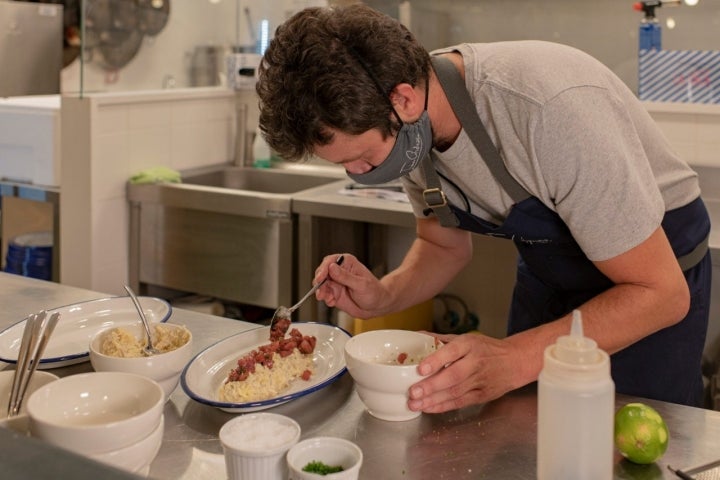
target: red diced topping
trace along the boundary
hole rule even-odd
[[[226,382],[237,381],[242,381],[248,378],[251,373],[254,373],[256,364],[260,364],[271,370],[274,365],[273,358],[273,354],[277,353],[283,358],[289,356],[296,348],[303,354],[309,354],[313,352],[315,348],[317,340],[314,336],[304,336],[296,327],[291,330],[288,338],[285,338],[285,332],[288,328],[290,324],[289,318],[287,322],[282,324],[283,330],[279,338],[259,347],[237,360],[237,367],[229,373]],[[308,370],[303,373],[302,378],[307,381],[312,373]],[[275,331],[275,327],[283,321],[282,319],[276,323],[273,329]],[[274,335],[271,331],[271,339]]]

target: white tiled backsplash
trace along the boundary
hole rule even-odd
[[[647,108],[653,118],[663,131],[671,144],[681,157],[691,164],[710,167],[720,167],[720,105],[673,104],[646,102]]]
[[[149,167],[164,166],[178,170],[233,161],[235,133],[235,92],[222,89],[189,89],[184,91],[136,92],[88,95],[84,98],[63,97],[62,112],[62,163],[63,181],[61,187],[61,282],[112,294],[123,294],[122,284],[127,282],[128,248],[128,210],[125,191],[126,183],[131,176]]]

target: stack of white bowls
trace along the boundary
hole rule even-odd
[[[146,473],[161,446],[164,430],[163,410],[165,399],[164,392],[158,383],[144,376],[122,372],[93,372],[65,377],[40,387],[28,398],[27,407],[31,435],[62,448],[127,471],[141,474]]]

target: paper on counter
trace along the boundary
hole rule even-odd
[[[380,188],[370,188],[354,189],[344,188],[338,191],[339,193],[344,195],[357,197],[381,199],[405,203],[409,203],[409,199],[404,191],[400,192],[392,190]]]

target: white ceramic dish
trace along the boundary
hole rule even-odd
[[[197,402],[213,406],[232,413],[257,411],[269,408],[308,394],[328,386],[340,377],[346,370],[344,347],[350,337],[349,333],[340,328],[326,324],[294,322],[292,328],[297,328],[302,334],[315,336],[317,340],[314,356],[315,370],[313,377],[308,381],[296,380],[283,395],[261,401],[244,403],[231,403],[218,400],[218,390],[227,377],[228,373],[235,367],[238,359],[250,351],[269,342],[269,327],[261,327],[229,337],[209,347],[194,357],[186,367],[181,376],[181,385],[186,394]]]
[[[49,314],[57,312],[61,314],[59,321],[49,340],[38,368],[43,369],[55,368],[84,362],[89,360],[88,346],[91,338],[100,330],[113,326],[134,324],[139,323],[138,315],[130,298],[124,297],[110,297],[73,304],[49,310]],[[0,332],[0,362],[16,363],[26,321],[25,318]],[[138,297],[149,322],[166,322],[172,314],[172,309],[169,303],[161,299],[153,297]]]
[[[0,420],[0,428],[11,430],[23,436],[30,436],[30,431],[29,418],[26,413],[25,413],[9,418],[6,417]]]
[[[354,443],[344,439],[335,437],[315,437],[306,439],[294,445],[288,452],[286,457],[289,471],[289,480],[316,480],[321,478],[329,480],[357,480],[363,460],[362,450]],[[321,462],[328,466],[340,466],[344,470],[323,475],[304,471],[303,468],[311,462]]]
[[[187,342],[174,350],[167,352],[147,357],[114,357],[101,353],[102,342],[109,331],[116,327],[100,330],[92,339],[89,346],[91,364],[95,371],[116,371],[133,373],[142,375],[157,381],[163,389],[167,400],[178,385],[181,373],[192,357],[192,332]],[[122,327],[137,338],[145,338],[145,329],[140,325]],[[182,325],[166,323],[162,325],[168,329],[179,331],[183,329]],[[155,324],[151,324],[153,330]]]
[[[409,387],[423,378],[417,372],[417,363],[437,349],[435,338],[423,333],[405,330],[375,330],[361,333],[350,339],[345,345],[345,356],[348,370],[354,381],[357,393],[371,415],[382,420],[397,421],[409,420],[420,416],[421,412],[411,411],[407,406]],[[401,354],[408,356],[401,365],[398,359]]]
[[[286,479],[288,470],[285,456],[289,449],[298,442],[301,434],[301,428],[297,422],[288,416],[264,412],[249,414],[237,416],[224,424],[221,428],[218,435],[223,449],[228,479]]]
[[[10,398],[13,379],[16,370],[0,370],[0,420],[7,419],[7,409]],[[26,407],[28,399],[32,393],[44,385],[53,381],[58,380],[59,377],[49,372],[36,371],[31,378],[28,388],[23,400],[19,414],[24,414],[26,411]]]
[[[98,461],[132,473],[138,473],[151,464],[161,447],[164,431],[164,416],[161,416],[160,421],[156,428],[146,437],[131,445],[108,452],[96,454],[89,454],[88,457]]]
[[[85,455],[107,452],[126,447],[148,436],[157,426],[162,415],[165,402],[164,393],[157,382],[139,375],[122,372],[93,372],[68,376],[47,384],[34,392],[27,401],[27,413],[30,419],[30,430],[32,435],[60,447]]]

